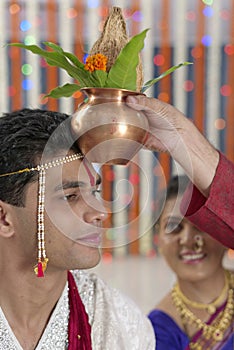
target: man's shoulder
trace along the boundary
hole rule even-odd
[[[103,305],[103,307],[110,307],[113,309],[118,310],[119,314],[132,314],[135,318],[137,314],[139,318],[140,317],[145,317],[140,309],[133,300],[121,291],[109,285],[101,278],[95,273],[84,270],[73,270],[72,273],[76,282],[79,293],[84,304],[95,307],[95,304]]]

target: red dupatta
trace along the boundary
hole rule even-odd
[[[69,298],[69,304],[70,312],[69,316],[68,335],[68,342],[69,340],[68,350],[92,350],[91,339],[91,327],[88,321],[88,316],[79,294],[77,288],[72,272],[68,271],[68,276]]]

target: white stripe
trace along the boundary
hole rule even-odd
[[[113,169],[115,174],[114,187],[113,191],[117,194],[116,201],[114,201],[112,205],[113,215],[113,232],[116,238],[114,242],[114,247],[119,247],[113,252],[117,256],[124,256],[127,252],[127,245],[129,242],[127,237],[128,229],[128,214],[125,203],[126,194],[130,191],[128,191],[129,186],[127,178],[128,171],[126,166],[115,166]]]
[[[69,52],[74,53],[73,45],[75,39],[73,27],[73,21],[78,21],[78,16],[74,19],[68,18],[67,13],[68,9],[73,7],[73,0],[67,0],[65,1],[59,1],[58,3],[59,7],[58,12],[58,38],[59,44],[64,50]],[[71,114],[74,112],[73,103],[73,97],[66,98],[64,97],[59,99],[61,112]],[[73,79],[62,69],[59,70],[60,78],[59,85],[61,86],[67,83],[74,83]],[[82,35],[82,33],[79,34]]]
[[[174,46],[174,60],[173,65],[176,65],[187,60],[187,56],[186,47],[188,43],[187,33],[187,29],[185,16],[186,10],[187,0],[180,0],[176,4],[177,10],[171,6],[171,11],[175,11],[171,14],[173,17],[173,30],[171,31],[173,34],[172,42]],[[184,90],[183,85],[186,79],[187,71],[189,67],[183,67],[172,73],[173,85],[174,106],[184,113],[186,112],[186,95]],[[175,13],[177,14],[174,16]]]
[[[207,32],[212,38],[212,45],[209,47],[207,59],[207,89],[206,112],[206,117],[207,129],[206,136],[214,146],[219,148],[219,131],[215,127],[215,120],[220,117],[220,102],[221,98],[219,90],[220,81],[221,77],[221,51],[222,43],[221,30],[221,26],[220,11],[222,6],[220,1],[214,1],[212,7],[214,13],[212,17],[207,20]]]
[[[89,52],[91,48],[96,41],[100,36],[101,34],[99,26],[101,21],[101,19],[99,15],[98,14],[98,9],[96,8],[92,8],[87,6],[86,5],[84,21],[85,19],[84,30],[84,34],[85,42],[87,46],[87,51]],[[78,34],[82,36],[82,33]],[[99,0],[99,4],[100,6],[100,2]]]
[[[39,66],[40,59],[38,55],[33,54],[25,49],[26,59],[27,63],[32,66],[32,73],[28,76],[24,76],[24,79],[30,79],[33,84],[33,88],[27,91],[27,104],[29,108],[38,108],[40,101],[39,96],[40,98],[40,64]],[[40,26],[35,25],[34,22],[38,15],[39,11],[39,2],[27,1],[25,3],[25,19],[31,23],[31,27],[26,33],[24,31],[23,40],[29,35],[35,38],[35,44],[40,46]]]
[[[140,254],[144,255],[151,249],[152,243],[152,239],[153,219],[152,204],[155,199],[156,191],[153,187],[153,180],[154,176],[153,172],[153,168],[155,161],[153,152],[146,150],[141,149],[139,153],[139,158],[141,171],[139,175],[140,175],[140,190],[139,221],[139,230],[140,244],[139,251],[140,249]]]
[[[147,1],[141,1],[141,9],[143,17],[143,19],[140,23],[141,28],[140,29],[141,31],[145,29],[149,28],[149,31],[148,31],[146,36],[144,48],[141,54],[142,59],[143,63],[143,72],[144,80],[143,78],[144,83],[154,78],[154,63],[153,65],[154,49],[155,44],[154,41],[154,26],[153,19],[154,11],[152,11],[153,7],[154,9],[153,0],[149,0]],[[147,90],[146,95],[150,97],[151,96],[153,95],[153,87]]]

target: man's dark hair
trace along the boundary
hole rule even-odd
[[[81,152],[76,145],[70,129],[70,117],[66,114],[57,112],[38,109],[31,109],[25,108],[11,113],[5,113],[0,119],[0,174],[4,174],[27,168],[31,168],[40,163],[41,158],[46,145],[47,149],[47,156],[55,156],[62,150],[68,151],[70,148],[76,152]],[[38,171],[34,172],[26,172],[14,175],[0,177],[0,200],[16,206],[24,206],[24,201],[25,185],[38,179]],[[48,148],[48,139],[50,141]]]

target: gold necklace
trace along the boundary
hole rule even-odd
[[[225,283],[223,288],[219,296],[212,302],[208,304],[196,302],[189,299],[184,295],[180,288],[178,282],[174,287],[174,288],[181,299],[185,304],[195,308],[205,310],[211,315],[215,313],[217,308],[224,299],[228,291],[229,287],[229,272],[225,270]]]
[[[177,292],[177,289],[174,287],[171,292],[173,304],[174,304],[182,320],[183,324],[186,324],[186,320],[190,324],[196,325],[196,328],[200,329],[206,339],[211,339],[212,337],[214,341],[217,342],[221,341],[223,339],[225,331],[230,325],[233,318],[234,310],[234,293],[230,282],[230,287],[228,291],[228,296],[226,305],[221,317],[217,324],[212,324],[208,325],[197,317],[194,313],[189,310],[183,302]],[[190,344],[193,345],[193,349],[199,349],[199,346],[196,347],[196,343]]]

